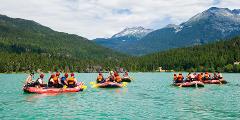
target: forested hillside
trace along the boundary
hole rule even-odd
[[[205,45],[199,46],[201,45],[191,47],[174,49],[167,51],[148,55],[137,58],[129,59],[125,62],[129,69],[139,71],[152,71],[156,70],[161,65],[164,69],[180,71],[215,71],[236,72],[240,72],[240,65],[234,65],[232,64],[236,61],[240,61],[240,37],[237,37],[232,39],[224,41],[221,41]],[[131,63],[132,64],[127,64],[127,63]]]

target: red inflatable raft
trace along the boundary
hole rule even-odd
[[[203,81],[205,84],[226,84],[228,82],[225,80],[207,80]]]
[[[192,82],[178,83],[174,83],[175,86],[184,87],[204,87],[204,83],[203,82],[195,81],[194,81]]]
[[[83,90],[83,86],[81,85],[79,86],[78,86],[74,88],[44,88],[30,87],[25,87],[23,88],[24,92],[29,93],[35,93],[39,94],[50,93],[61,93],[74,92],[78,92]]]
[[[123,87],[123,84],[118,83],[114,82],[104,82],[106,83],[102,83],[96,84],[97,87],[102,88],[118,88]]]

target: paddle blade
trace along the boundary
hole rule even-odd
[[[97,84],[94,82],[90,82],[91,85]]]
[[[122,82],[123,87],[126,87],[128,83],[126,82]]]
[[[87,86],[83,85],[82,87],[84,90],[87,89]]]

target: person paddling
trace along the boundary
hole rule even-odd
[[[55,76],[54,78],[53,76],[53,84],[54,88],[59,88],[60,86],[59,82],[60,84],[60,77],[59,79],[60,73],[58,71]]]
[[[44,78],[44,74],[40,74],[40,76],[35,82],[35,87],[39,87],[37,88],[41,87],[45,87],[43,79]]]
[[[74,77],[74,73],[71,73],[71,77],[67,79],[67,84],[68,88],[72,88],[76,87],[77,81],[78,80]]]
[[[33,76],[34,78],[34,73],[30,73],[30,74],[25,81],[25,86],[29,87],[33,87],[34,85]]]
[[[219,80],[223,79],[223,75],[219,72],[218,71],[217,77]]]
[[[204,76],[204,80],[209,80],[210,78],[210,74],[209,76],[208,72],[205,72]]]
[[[129,78],[128,72],[126,71],[123,76],[123,78]]]
[[[100,74],[97,76],[96,82],[99,83],[104,83],[105,81],[103,76],[102,73],[98,73]]]
[[[114,82],[115,78],[114,73],[115,72],[111,71],[109,73],[108,79],[107,77],[106,82]]]
[[[55,77],[55,74],[52,74],[49,79],[48,82],[48,87],[53,87],[53,82],[54,82],[53,78]]]
[[[177,77],[176,83],[182,83],[184,78],[182,74],[183,73],[179,73],[179,75]]]
[[[116,71],[114,74],[115,80],[114,81],[118,83],[122,82],[122,80],[118,73]]]
[[[67,85],[68,73],[65,73],[63,77],[61,77],[61,82],[62,86]]]

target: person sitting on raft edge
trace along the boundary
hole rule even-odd
[[[175,79],[175,83],[182,83],[184,78],[182,74],[183,73],[179,73],[176,80]]]
[[[34,80],[33,82],[34,73],[30,73],[26,80],[25,81],[25,86],[30,87],[34,87]]]
[[[61,87],[59,83],[60,83],[60,77],[59,79],[60,73],[58,72],[56,72],[56,74],[53,78],[53,87],[56,88],[60,88]]]
[[[123,78],[129,78],[128,72],[126,70],[123,76]]]
[[[43,81],[44,75],[45,74],[40,74],[40,76],[35,82],[35,87],[40,88],[41,87],[45,87],[44,80]]]
[[[71,77],[67,79],[67,86],[68,88],[72,88],[76,87],[77,81],[78,80],[74,77],[74,73],[71,73]]]
[[[111,71],[110,70],[109,75],[106,80],[106,82],[114,82],[115,78],[114,73],[115,72]]]
[[[48,82],[48,87],[53,87],[53,81],[54,83],[53,79],[55,76],[55,74],[52,74],[49,79]]]
[[[120,76],[116,71],[114,74],[115,79],[113,80],[118,83],[122,82],[122,80]]]
[[[223,79],[223,75],[219,72],[218,71],[217,77],[219,80]]]
[[[65,73],[63,77],[61,77],[61,82],[62,86],[67,85],[68,73]]]
[[[98,77],[97,75],[96,83],[104,83],[105,81],[102,73],[99,73]]]
[[[204,82],[206,80],[210,80],[211,78],[210,74],[207,72],[206,71],[203,78]]]

